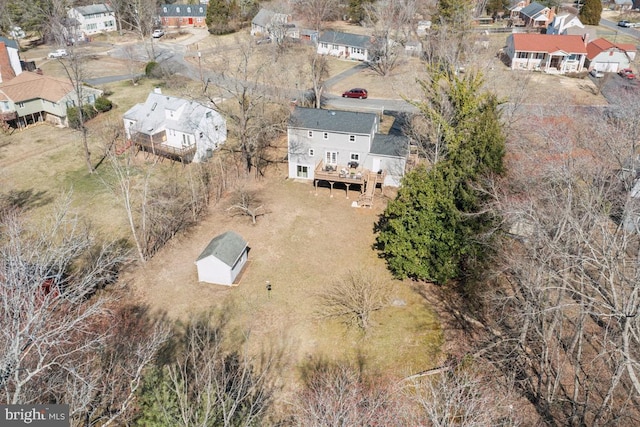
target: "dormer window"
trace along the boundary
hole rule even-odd
[[[200,7],[199,10],[200,13],[203,13],[204,12],[202,7]]]
[[[163,10],[166,14],[168,11],[167,7],[163,7]]]
[[[180,13],[180,7],[176,7],[176,13]]]
[[[187,7],[187,13],[191,13],[191,7]]]

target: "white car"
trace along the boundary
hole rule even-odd
[[[163,36],[165,34],[163,30],[159,29],[157,29],[153,31],[152,36],[154,38],[159,38]]]
[[[600,78],[604,77],[604,73],[605,72],[594,69],[591,69],[589,73],[592,77],[596,78]]]
[[[48,56],[49,59],[60,58],[68,56],[66,49],[58,49],[54,51],[49,53]]]

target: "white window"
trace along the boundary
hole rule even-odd
[[[325,154],[325,163],[328,165],[337,165],[337,158],[338,152],[332,151],[327,151]]]
[[[359,162],[359,153],[351,153],[350,156],[350,160],[352,161]]]
[[[313,131],[308,131],[308,138],[312,138],[313,136]]]
[[[362,48],[358,48],[355,47],[351,48],[352,52],[352,53],[357,54],[364,54],[364,50]]]
[[[349,141],[351,142],[355,142],[355,135],[349,135]]]
[[[327,49],[328,48],[328,44],[326,43],[321,43],[321,47],[324,49]]]
[[[218,131],[219,130],[219,126],[217,125],[215,125],[214,129],[215,127],[215,131]]]
[[[308,166],[297,165],[297,177],[303,178],[307,178],[308,176]]]
[[[168,10],[167,11],[167,7],[163,7],[163,10],[166,14]]]
[[[24,104],[23,102],[19,102],[18,104],[17,102],[18,107],[20,108],[24,108]],[[73,106],[75,106],[75,104],[72,100]]]
[[[209,112],[206,112],[206,118],[211,118],[212,116],[212,115],[211,111],[207,111]]]
[[[187,7],[187,13],[191,13],[191,7]]]
[[[339,46],[335,44],[333,44],[332,47],[333,50],[338,50],[339,48]]]
[[[204,136],[203,132],[199,132],[199,137],[201,140]]]
[[[312,148],[311,147],[308,151],[308,155],[311,157],[315,156],[314,155],[314,149]]]
[[[178,7],[176,7],[176,13],[180,13],[180,8]]]
[[[329,133],[325,132],[323,134],[323,139],[327,140],[328,138],[328,134]]]
[[[203,11],[203,7],[200,7],[199,10],[200,14],[201,13],[205,12]]]

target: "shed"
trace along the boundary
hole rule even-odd
[[[198,274],[198,281],[202,282],[225,285],[232,285],[246,263],[248,258],[248,243],[238,234],[232,231],[228,231],[213,238],[197,259],[196,263]]]

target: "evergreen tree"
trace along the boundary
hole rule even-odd
[[[473,277],[474,269],[482,265],[487,254],[485,237],[495,221],[491,213],[483,211],[484,195],[479,189],[487,177],[504,171],[503,159],[505,138],[502,132],[498,108],[499,103],[496,96],[481,92],[482,78],[470,73],[461,78],[445,70],[433,72],[431,82],[421,82],[427,101],[415,104],[439,131],[430,136],[442,147],[440,159],[428,170],[421,166],[405,176],[396,199],[389,203],[378,226],[377,245],[395,276],[401,278],[409,277],[443,284],[452,279]]]
[[[602,11],[602,4],[601,0],[585,0],[583,5],[579,13],[579,18],[582,23],[586,25],[599,25],[600,20]]]
[[[237,3],[233,0],[210,0],[207,9],[205,21],[211,34],[221,35],[230,33],[235,31],[232,24],[232,20],[238,8]]]

